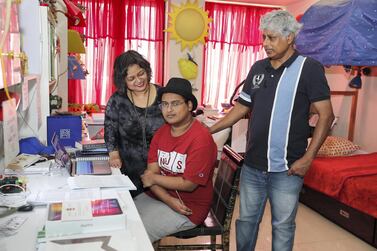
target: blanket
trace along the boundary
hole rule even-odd
[[[374,153],[364,154],[342,157],[319,157],[314,160],[311,167],[305,177],[304,184],[318,191],[335,198],[339,198],[340,193],[344,186],[345,182],[351,179],[355,179],[358,177],[375,176],[377,182],[377,152]]]

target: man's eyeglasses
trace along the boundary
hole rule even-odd
[[[162,111],[164,109],[168,109],[169,106],[173,109],[184,103],[185,103],[185,101],[175,100],[169,103],[169,102],[162,101],[159,105],[159,107]]]

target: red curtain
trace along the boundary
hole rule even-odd
[[[85,7],[86,27],[82,28],[78,27],[69,27],[77,30],[85,36],[86,54],[81,57],[89,73],[85,80],[69,80],[68,102],[81,104],[94,103],[104,106],[115,89],[112,80],[112,69],[115,58],[120,54],[126,50],[131,49],[137,50],[149,60],[151,64],[153,73],[152,81],[162,84],[163,68],[163,54],[164,0],[83,0],[74,2],[79,3]]]
[[[221,103],[227,103],[236,86],[245,79],[252,64],[256,61],[264,57],[264,53],[262,49],[262,36],[259,30],[260,17],[266,13],[275,9],[271,8],[206,2],[205,9],[209,12],[209,16],[214,20],[210,24],[209,34],[206,42],[204,55],[205,59],[204,73],[202,89],[202,99],[204,104],[211,105],[216,108],[221,108]]]

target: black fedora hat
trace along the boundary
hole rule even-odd
[[[191,84],[188,80],[181,78],[171,78],[168,82],[166,86],[160,89],[158,93],[158,100],[160,103],[163,94],[166,93],[174,93],[179,95],[192,102],[193,106],[192,111],[195,111],[197,107],[197,101],[196,97],[192,94],[192,88]]]

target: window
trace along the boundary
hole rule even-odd
[[[85,80],[80,81],[72,80],[69,81],[69,102],[82,104],[95,103],[101,105],[106,105],[107,101],[112,94],[114,90],[112,75],[113,62],[118,55],[127,50],[132,49],[138,51],[151,63],[153,83],[162,83],[163,73],[163,41],[164,17],[165,5],[164,0],[130,0],[126,1],[118,0],[105,0],[99,1],[85,0],[80,3],[87,8],[85,14],[87,23],[85,28],[75,28],[85,35],[86,41],[86,54],[81,57],[89,73]]]
[[[209,35],[205,45],[205,63],[203,83],[203,100],[204,104],[212,105],[215,108],[221,109],[221,103],[228,103],[235,87],[246,78],[252,64],[256,61],[265,57],[264,50],[263,52],[261,34],[259,30],[259,20],[262,15],[274,9],[268,8],[251,6],[214,3],[206,3],[205,8],[209,11],[209,15],[213,20],[210,24]]]

